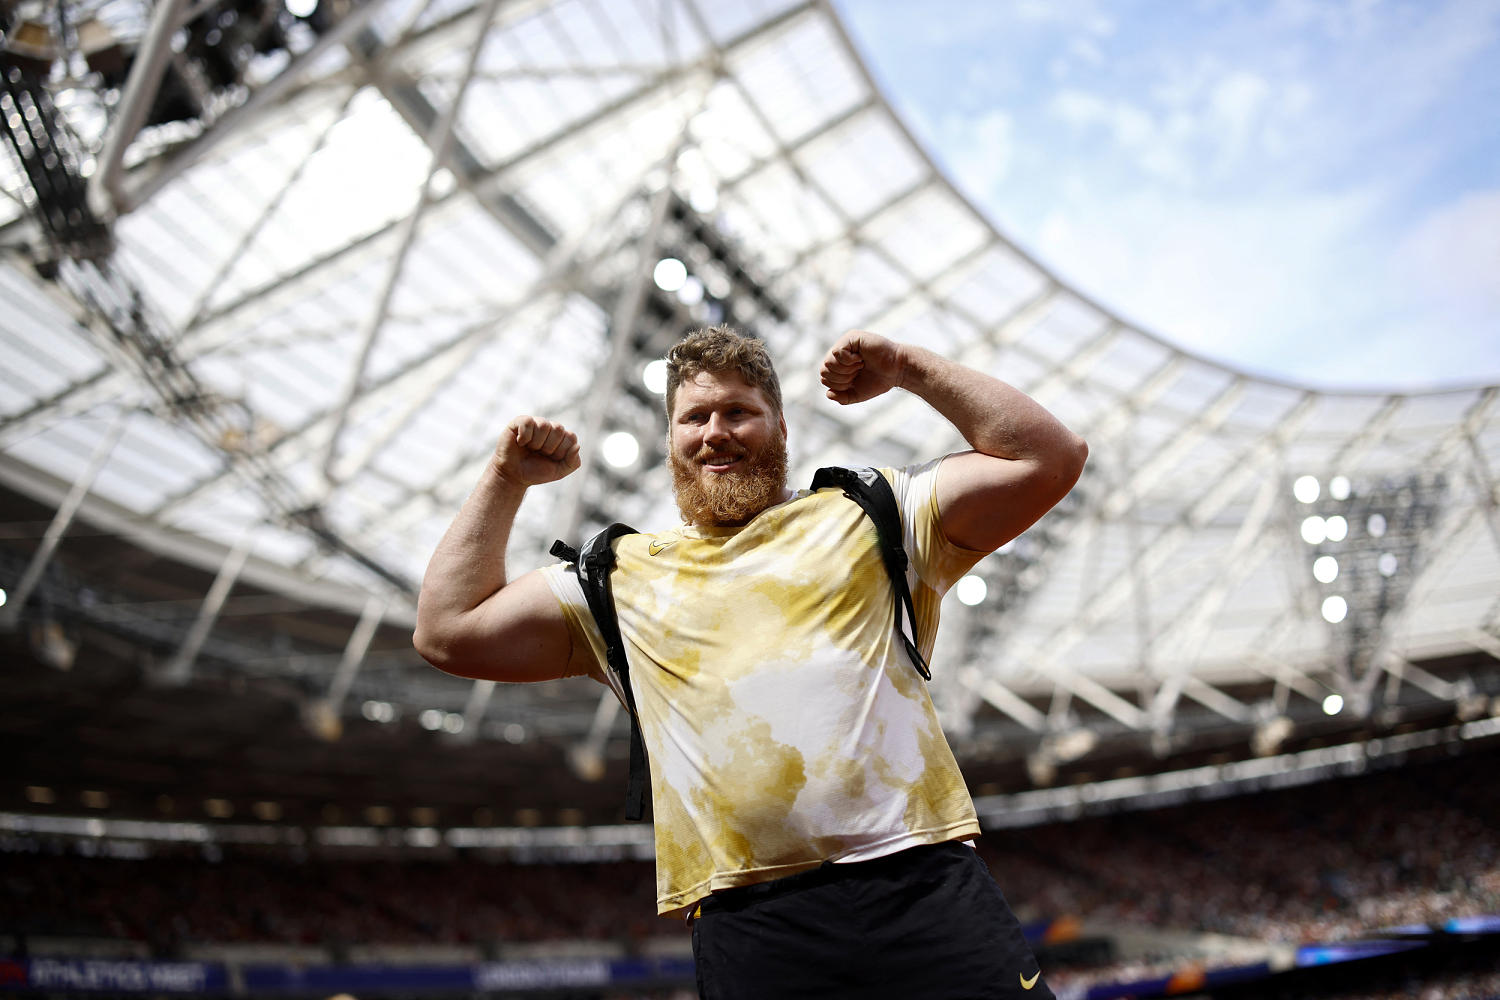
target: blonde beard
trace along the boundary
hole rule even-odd
[[[765,449],[757,456],[747,458],[742,468],[727,474],[702,475],[702,466],[695,460],[687,460],[669,447],[669,461],[677,504],[685,522],[693,525],[717,527],[742,526],[761,512],[781,500],[785,490],[787,471],[787,454],[784,439],[773,434]]]

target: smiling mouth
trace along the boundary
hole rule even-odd
[[[727,456],[721,455],[712,455],[700,460],[700,464],[710,472],[720,473],[730,471],[744,460],[744,455]]]

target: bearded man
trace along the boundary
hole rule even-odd
[[[683,524],[668,531],[619,537],[612,588],[634,702],[650,765],[660,913],[690,920],[701,996],[708,998],[1051,997],[1013,915],[971,843],[980,831],[969,795],[927,693],[892,623],[893,593],[872,521],[838,489],[793,492],[787,485],[787,434],[778,379],[762,342],[722,327],[691,333],[668,353],[668,456]],[[918,347],[851,330],[824,357],[819,374],[831,401],[850,406],[899,388],[925,399],[962,434],[972,449],[909,468],[882,470],[898,500],[921,652],[930,659],[942,594],[982,557],[1026,529],[1071,489],[1086,461],[1086,444],[1034,401],[1005,383]],[[436,667],[467,677],[524,682],[584,674],[622,690],[605,663],[605,645],[576,576],[562,563],[506,580],[503,558],[510,529],[526,489],[563,478],[580,466],[577,437],[555,422],[523,415],[506,427],[487,470],[431,558],[420,595],[415,646]]]

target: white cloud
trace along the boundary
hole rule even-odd
[[[1229,73],[1215,85],[1209,98],[1209,105],[1212,110],[1212,127],[1219,135],[1221,140],[1219,150],[1221,164],[1230,164],[1244,156],[1259,131],[1268,99],[1272,91],[1270,85],[1263,77],[1251,72],[1240,70]]]
[[[1002,185],[1009,175],[1015,149],[1014,122],[1010,115],[1000,110],[990,110],[976,116],[946,114],[939,130],[940,142],[945,151],[944,160],[961,189],[977,197],[987,197]]]
[[[1339,195],[1253,202],[1223,202],[1147,193],[1129,197],[1094,196],[1056,211],[1042,224],[1039,251],[1065,277],[1127,318],[1192,350],[1259,369],[1308,376],[1319,370],[1323,338],[1369,304],[1346,289],[1381,284],[1367,278],[1376,268],[1362,234],[1364,222],[1380,198],[1374,190]]]
[[[1500,0],[1274,0],[1215,0],[1207,4],[1131,7],[1115,2],[1016,0],[1002,4],[938,4],[964,22],[953,48],[929,54],[937,64],[999,66],[994,76],[970,76],[958,99],[928,71],[921,96],[937,157],[1004,230],[1086,293],[1167,339],[1236,365],[1320,384],[1405,384],[1500,375],[1500,195],[1492,101],[1500,76]],[[893,65],[914,66],[908,36],[893,35]]]
[[[1438,305],[1470,304],[1474,309],[1489,309],[1500,317],[1500,189],[1469,192],[1427,214],[1401,239],[1391,255],[1392,279],[1409,281],[1416,291]],[[1500,328],[1495,333],[1500,341]]]
[[[1124,100],[1106,98],[1082,90],[1064,89],[1052,98],[1051,107],[1060,118],[1076,126],[1102,126],[1109,132],[1117,144],[1126,150],[1139,150],[1156,139],[1158,130],[1151,114],[1144,108]]]
[[[1471,193],[1437,208],[1390,244],[1373,221],[1389,195],[1380,187],[1336,195],[1286,197],[1250,202],[1178,198],[1149,193],[1117,198],[1072,188],[1073,202],[1052,212],[1040,227],[1039,254],[1082,291],[1146,329],[1192,351],[1239,366],[1317,385],[1419,386],[1495,378],[1500,371],[1500,278],[1500,189]]]

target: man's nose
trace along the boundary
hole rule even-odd
[[[722,441],[728,439],[730,435],[727,422],[718,414],[711,414],[705,427],[704,438],[708,441]]]

